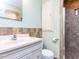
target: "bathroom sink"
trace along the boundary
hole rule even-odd
[[[1,41],[0,42],[0,46],[3,45],[10,45],[8,44],[12,45],[10,44],[15,44],[16,42],[12,40],[3,40]]]
[[[7,46],[20,44],[25,43],[27,43],[32,42],[37,40],[33,37],[19,37],[21,38],[17,38],[16,40],[9,39],[5,40],[1,40],[0,43],[0,47],[3,46]]]
[[[9,39],[11,40],[4,40],[0,41],[0,47],[10,46],[14,45],[21,44],[24,42],[29,41],[27,40],[13,40]]]

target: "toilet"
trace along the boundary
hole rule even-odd
[[[54,59],[54,53],[51,51],[47,49],[43,49],[42,52],[42,59]]]

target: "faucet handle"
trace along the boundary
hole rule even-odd
[[[11,39],[16,40],[17,39],[16,34],[13,34],[13,38]]]

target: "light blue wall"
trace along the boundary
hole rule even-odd
[[[28,4],[29,3],[27,6],[27,1],[25,0],[23,0],[23,20],[21,21],[10,20],[6,19],[1,19],[0,17],[0,27],[18,27],[31,28],[41,28],[41,4],[42,6],[41,0],[28,0]]]
[[[27,27],[37,27],[37,28],[40,28],[41,27],[41,18],[42,16],[41,16],[41,13],[42,11],[41,11],[42,6],[41,5],[42,5],[41,0],[29,0],[30,1],[30,4],[28,3],[28,4],[24,3],[24,8],[23,8],[24,9],[23,11],[24,11],[24,14],[23,15],[24,15],[24,22],[27,25]],[[28,6],[30,6],[28,7]],[[24,8],[25,8],[25,9]]]
[[[53,14],[52,19],[52,32],[48,32],[47,30],[47,32],[43,32],[43,36],[44,46],[52,51],[55,55],[55,57],[59,58],[60,56],[60,0],[51,0],[52,4],[52,8],[53,6],[52,10]],[[53,41],[54,37],[55,39],[59,39],[55,44]]]

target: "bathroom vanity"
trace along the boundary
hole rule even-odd
[[[41,59],[42,53],[41,54],[42,48],[42,39],[41,38],[27,37],[22,37],[24,38],[21,37],[16,40],[3,40],[0,44],[0,59]]]

